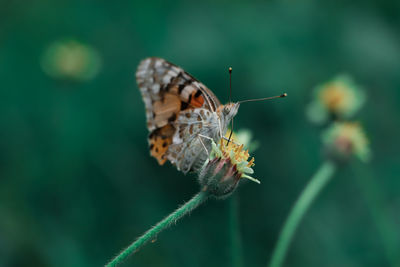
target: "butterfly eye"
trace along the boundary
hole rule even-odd
[[[227,106],[226,105],[223,109],[223,113],[226,115],[228,115],[230,112],[230,108]]]

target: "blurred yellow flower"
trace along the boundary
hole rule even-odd
[[[319,123],[323,123],[332,118],[343,119],[349,118],[355,114],[360,109],[364,103],[366,98],[364,93],[353,81],[350,77],[342,75],[330,81],[316,87],[314,91],[314,99],[310,104],[307,110],[307,115],[312,122]]]
[[[67,39],[54,42],[47,48],[42,57],[41,64],[43,71],[50,76],[54,78],[67,79],[80,81],[92,79],[99,72],[101,65],[101,58],[97,51],[92,47],[72,39]]]

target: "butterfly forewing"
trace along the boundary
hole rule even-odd
[[[148,126],[150,131],[168,124],[168,119],[172,120],[174,115],[177,115],[180,110],[202,107],[214,111],[221,104],[213,93],[208,88],[182,69],[160,58],[147,58],[139,64],[136,74],[136,78],[145,103]]]

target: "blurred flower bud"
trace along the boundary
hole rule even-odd
[[[225,197],[232,193],[236,188],[241,178],[246,178],[260,184],[258,180],[246,174],[253,174],[253,169],[250,167],[254,166],[254,157],[249,162],[249,152],[243,150],[243,145],[237,145],[231,141],[228,145],[222,137],[218,145],[212,141],[212,148],[209,159],[205,163],[199,175],[199,182],[204,191],[208,192],[215,197]]]
[[[322,136],[322,140],[328,152],[328,156],[335,160],[347,160],[350,156],[354,155],[363,161],[367,161],[370,159],[370,155],[369,142],[365,134],[363,129],[359,123],[343,122],[335,123],[329,128],[323,132]]]
[[[101,58],[97,51],[92,47],[72,39],[67,39],[69,40],[56,41],[49,46],[43,55],[41,62],[42,68],[46,74],[54,78],[65,79],[80,81],[92,79],[99,72],[101,65]]]
[[[336,119],[344,119],[349,118],[355,114],[360,109],[364,103],[366,98],[364,93],[353,81],[349,76],[341,75],[328,82],[318,86],[314,90],[314,100],[308,105],[307,114],[310,120],[315,123],[323,123],[333,118]]]

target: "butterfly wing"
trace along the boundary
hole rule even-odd
[[[176,123],[176,131],[173,137],[173,142],[169,148],[167,156],[170,161],[176,165],[178,169],[185,173],[189,171],[198,171],[208,157],[208,152],[211,148],[211,138],[215,141],[219,138],[219,119],[216,112],[210,112],[209,110],[202,108],[197,108],[193,110],[187,110],[180,113]]]
[[[145,105],[146,110],[147,126],[150,132],[149,137],[150,152],[152,156],[156,158],[161,165],[165,163],[167,159],[176,164],[179,170],[183,157],[188,147],[195,149],[192,142],[197,135],[201,130],[203,125],[206,125],[204,121],[199,121],[204,117],[196,117],[194,110],[201,109],[205,111],[214,113],[221,104],[213,93],[208,88],[182,69],[160,58],[152,58],[144,59],[139,65],[136,73],[136,77]],[[192,122],[197,122],[192,124],[187,123],[188,118]],[[185,167],[185,174],[191,168]],[[172,152],[170,146],[175,146]],[[181,150],[177,153],[176,149]],[[189,127],[196,124],[196,126]]]

